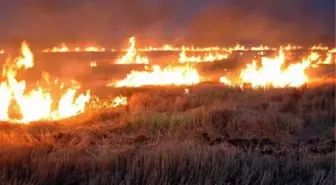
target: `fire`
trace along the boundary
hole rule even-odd
[[[68,46],[64,43],[60,44],[60,46],[53,47],[52,49],[46,49],[42,51],[45,52],[85,52],[83,51],[88,52],[104,52],[105,50],[105,48],[101,48],[96,46],[89,46],[84,48],[76,47],[73,49]]]
[[[152,66],[152,71],[131,71],[124,80],[119,81],[115,84],[111,83],[107,86],[124,87],[136,87],[154,85],[191,85],[199,83],[200,79],[199,75],[196,69],[188,65],[184,66],[169,66],[162,69],[157,65]]]
[[[221,77],[220,78],[220,82],[226,85],[231,86],[232,86],[232,83],[227,77],[223,76]]]
[[[13,63],[7,62],[4,66],[2,75],[6,80],[0,83],[0,99],[1,103],[0,110],[0,120],[5,121],[27,123],[40,120],[57,120],[67,118],[84,112],[86,103],[90,100],[90,93],[88,90],[85,95],[81,93],[76,99],[75,96],[79,87],[75,86],[66,89],[64,87],[64,82],[59,86],[60,90],[66,91],[61,96],[56,108],[54,109],[52,105],[54,105],[56,99],[53,99],[49,88],[46,89],[39,86],[32,90],[27,92],[26,87],[26,81],[18,81],[16,78],[17,74],[20,69],[28,69],[33,67],[34,65],[33,61],[34,59],[33,55],[28,46],[24,41],[22,44],[21,51],[22,56],[17,58]],[[44,75],[45,82],[50,85],[49,75],[45,74]],[[11,115],[14,110],[15,117]],[[59,83],[56,79],[54,83],[55,84]]]
[[[95,61],[91,61],[90,63],[90,67],[93,67],[91,68],[96,67],[97,67],[97,62]]]
[[[122,96],[119,96],[115,97],[111,105],[111,106],[115,108],[115,107],[124,106],[128,104],[127,97]]]
[[[142,57],[138,55],[135,46],[135,38],[133,37],[132,36],[129,40],[130,47],[127,50],[126,54],[115,63],[118,64],[134,64],[132,63],[139,64],[148,64],[149,62],[148,58],[146,57]]]
[[[286,46],[281,48],[284,48],[285,51],[299,50],[303,48],[303,47],[295,45],[289,44]]]
[[[333,48],[329,50],[328,53],[336,53],[336,48]]]
[[[317,45],[315,45],[310,48],[310,50],[316,50],[325,51],[330,49],[326,46],[322,46],[321,44],[319,45],[315,46]]]
[[[255,60],[252,64],[248,64],[246,68],[241,71],[240,76],[243,83],[250,83],[254,88],[259,87],[266,87],[270,85],[274,87],[285,87],[287,86],[292,87],[296,87],[301,86],[307,82],[308,78],[305,73],[305,69],[310,65],[310,61],[304,61],[300,63],[294,64],[290,64],[287,69],[283,70],[281,69],[285,61],[285,56],[281,48],[278,57],[274,58],[262,57],[261,60],[262,67],[258,68]]]
[[[319,59],[320,57],[320,55],[316,52],[311,52],[309,56],[308,55],[308,60],[311,61],[315,61]]]
[[[272,48],[267,46],[259,45],[261,46],[251,47],[251,49],[249,50],[254,51],[263,51],[276,50],[276,48]]]
[[[2,49],[0,49],[0,54],[4,54],[6,52]]]
[[[90,47],[86,47],[84,50],[87,52],[104,52],[105,50],[105,48],[100,48],[93,46],[88,46]],[[80,52],[80,49],[76,49],[79,50]]]
[[[210,53],[205,54],[205,56],[188,56],[187,57],[185,48],[184,47],[179,55],[179,62],[182,63],[193,63],[208,62],[212,62],[227,59],[229,56],[229,54],[222,54],[218,53],[214,54]]]
[[[51,48],[53,49],[46,49],[42,51],[44,52],[69,52],[70,50],[68,46],[64,43],[63,42],[59,48],[58,46]]]
[[[116,96],[111,102],[111,99],[106,100],[102,100],[95,96],[91,102],[92,104],[92,108],[96,110],[106,109],[119,107],[122,106],[126,106],[128,104],[128,100],[127,97],[123,96]]]
[[[224,48],[220,49],[222,50],[230,52],[237,51],[248,51],[249,49],[244,46],[239,44],[238,42],[234,47]]]
[[[315,52],[311,51],[308,57],[308,60],[312,62],[312,67],[317,68],[315,67],[319,67],[319,64],[335,64],[335,59],[333,58],[333,54],[332,52],[328,52],[326,53],[326,57],[323,59],[319,53]]]

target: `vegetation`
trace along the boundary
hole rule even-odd
[[[138,89],[118,89],[100,90],[102,97],[108,94],[112,96],[122,94],[130,98],[127,106],[99,112],[89,112],[85,115],[54,123],[35,123],[24,125],[0,123],[0,184],[74,184],[186,184],[272,184],[276,185],[293,184],[335,184],[335,85],[325,85],[311,88],[293,89],[262,89],[256,90],[225,87],[221,85],[204,85],[190,86],[187,94],[184,87],[150,87]]]

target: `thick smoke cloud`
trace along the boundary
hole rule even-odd
[[[210,0],[206,1],[196,0],[187,0],[183,1],[177,0],[94,0],[74,0],[70,1],[64,0],[53,1],[39,0],[13,0],[3,2],[0,8],[0,25],[3,29],[0,37],[1,43],[9,44],[16,43],[24,39],[41,47],[52,46],[61,42],[74,43],[96,43],[106,46],[116,47],[132,35],[136,36],[139,42],[143,44],[157,44],[166,42],[173,43],[185,43],[201,45],[218,44],[231,44],[240,41],[252,41],[265,44],[290,41],[299,43],[314,42],[324,33],[334,37],[335,27],[334,9],[335,5],[334,0],[326,0],[322,1],[316,0],[260,0],[256,1],[246,0]]]

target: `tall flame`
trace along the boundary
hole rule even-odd
[[[120,64],[148,64],[149,62],[149,61],[147,57],[142,57],[139,55],[137,53],[135,46],[135,38],[133,37],[132,36],[129,40],[130,47],[127,50],[126,54],[115,63]]]
[[[3,69],[2,75],[6,80],[0,83],[0,120],[7,121],[27,123],[39,120],[53,120],[62,119],[76,115],[76,114],[84,112],[86,103],[90,100],[90,92],[87,91],[86,95],[82,94],[75,98],[78,87],[73,87],[65,89],[65,93],[61,96],[56,109],[51,108],[55,101],[52,97],[49,89],[45,89],[41,87],[38,87],[30,91],[26,92],[26,81],[18,81],[16,78],[18,71],[22,68],[26,69],[34,67],[33,59],[33,55],[29,48],[27,42],[22,42],[21,52],[22,56],[17,58],[14,64],[7,62]],[[44,75],[48,85],[48,75]],[[10,116],[13,110],[15,116]],[[60,88],[65,87],[61,83]]]
[[[261,60],[262,67],[258,68],[255,60],[252,64],[248,64],[246,68],[242,70],[240,76],[243,83],[251,83],[252,87],[265,87],[269,85],[276,87],[287,87],[285,86],[296,87],[301,86],[307,82],[308,78],[305,73],[305,69],[310,65],[310,61],[304,61],[300,63],[294,64],[290,64],[287,69],[283,70],[282,71],[282,67],[285,61],[285,55],[281,48],[278,57],[274,58],[262,57]]]

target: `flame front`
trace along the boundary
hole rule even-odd
[[[246,68],[241,71],[240,76],[243,83],[250,83],[254,87],[265,87],[269,85],[276,87],[285,87],[287,86],[292,87],[296,87],[301,86],[307,82],[308,78],[305,73],[305,69],[310,66],[310,62],[305,60],[303,62],[295,64],[290,64],[287,69],[283,70],[282,71],[282,67],[285,61],[285,55],[281,48],[278,57],[274,58],[262,57],[261,62],[262,66],[258,69],[255,60],[252,64],[248,64]]]
[[[136,87],[152,85],[191,85],[199,83],[200,79],[199,75],[196,69],[188,65],[184,66],[169,66],[162,69],[158,65],[154,65],[151,71],[132,71],[125,79],[118,82],[116,84],[112,83],[108,84],[108,86],[125,87]]]
[[[73,87],[65,89],[65,93],[61,96],[59,102],[54,110],[52,105],[56,102],[52,97],[49,89],[45,89],[41,87],[38,87],[26,93],[26,81],[18,81],[16,78],[18,70],[31,68],[34,66],[33,59],[33,55],[28,46],[24,41],[22,44],[21,51],[22,56],[16,59],[14,63],[7,62],[4,67],[2,75],[6,80],[1,83],[0,88],[0,99],[1,103],[0,108],[0,120],[5,121],[28,123],[33,121],[44,120],[55,120],[67,118],[84,112],[86,103],[90,100],[90,93],[88,90],[86,94],[87,95],[81,94],[76,98],[75,97],[78,87]],[[47,84],[50,84],[48,80],[49,76],[45,74],[44,77]],[[60,89],[64,88],[63,82],[60,87]],[[55,84],[58,84],[57,80],[55,80]]]

